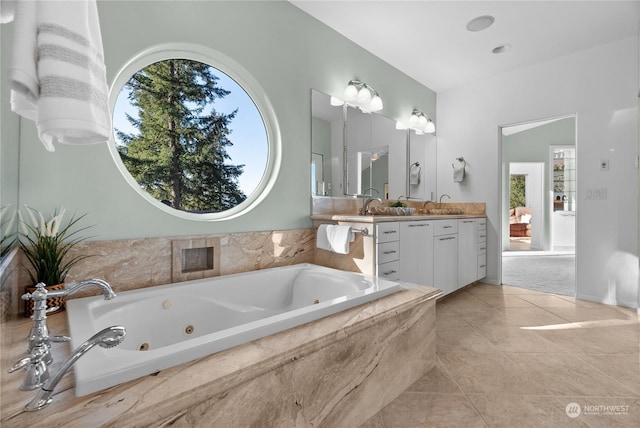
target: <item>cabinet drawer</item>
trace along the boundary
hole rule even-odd
[[[400,275],[399,268],[399,261],[393,261],[386,263],[382,264],[378,264],[377,268],[378,276],[385,279],[391,280],[395,280],[395,281],[399,280]]]
[[[394,242],[389,242],[378,244],[377,249],[378,250],[377,257],[377,263],[381,264],[393,261],[399,259],[400,252],[399,249],[400,245],[399,241],[392,241]]]
[[[482,230],[478,230],[477,233],[477,242],[480,243],[485,243],[487,239],[487,233],[486,229]]]
[[[399,222],[386,222],[384,223],[380,223],[376,225],[376,242],[381,243],[399,240]]]
[[[478,255],[485,254],[486,254],[487,245],[486,242],[478,242],[478,248],[477,246]]]
[[[454,219],[450,220],[438,220],[434,221],[434,236],[438,236],[442,235],[458,233],[458,219]]]
[[[477,278],[480,279],[486,277],[486,254],[485,254],[477,256],[478,257]]]
[[[478,230],[486,230],[487,220],[486,218],[479,218],[478,220],[477,218]]]

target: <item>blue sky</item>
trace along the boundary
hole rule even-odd
[[[239,178],[240,189],[249,197],[260,181],[265,171],[268,150],[267,133],[261,115],[250,97],[234,80],[224,73],[214,68],[214,74],[219,77],[218,85],[232,93],[221,99],[217,99],[214,105],[216,111],[227,114],[238,108],[238,112],[231,122],[229,127],[232,131],[229,138],[234,144],[226,150],[232,159],[228,163],[245,165],[243,174]],[[114,128],[127,133],[133,133],[137,131],[126,119],[125,112],[129,113],[132,117],[137,117],[137,109],[129,105],[128,91],[121,91],[118,96],[114,110],[113,121]]]

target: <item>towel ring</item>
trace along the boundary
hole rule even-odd
[[[463,163],[463,168],[466,168],[467,164],[465,159],[463,158],[465,157],[457,157],[456,160],[457,161],[461,163]],[[452,168],[455,169],[455,166],[452,162]]]

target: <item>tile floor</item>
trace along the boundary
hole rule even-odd
[[[437,364],[433,369],[362,426],[362,428],[459,427],[545,427],[640,427],[640,321],[635,309],[610,306],[519,288],[478,283],[445,298],[437,304]],[[579,405],[574,407],[567,413],[570,402]]]

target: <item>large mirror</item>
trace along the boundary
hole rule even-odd
[[[341,197],[360,195],[365,193],[385,199],[397,199],[401,196],[424,200],[433,200],[436,196],[436,140],[433,134],[416,134],[414,130],[398,129],[394,120],[379,114],[371,114],[350,106],[332,104],[331,96],[312,89],[312,114],[311,179],[312,195]]]

